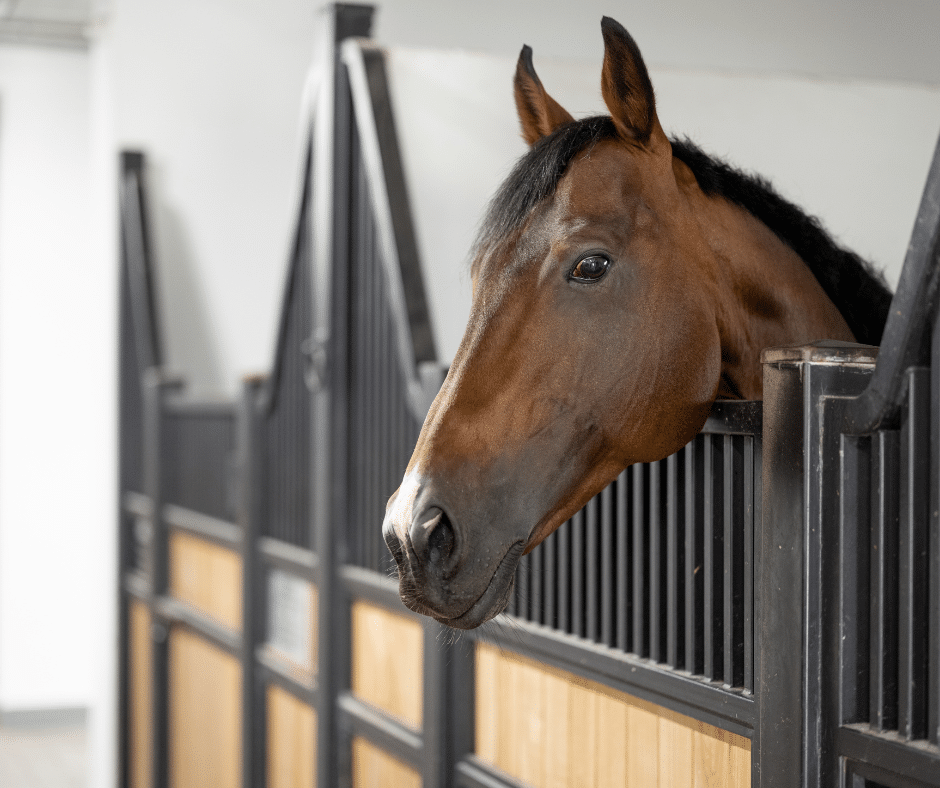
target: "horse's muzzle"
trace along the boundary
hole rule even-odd
[[[418,495],[404,501],[397,500],[397,492],[389,502],[383,528],[384,539],[398,566],[401,598],[407,607],[449,626],[466,629],[478,626],[501,612],[508,602],[516,566],[525,546],[521,543],[511,545],[495,554],[486,551],[495,561],[467,560],[466,540],[458,525],[444,507],[436,504],[422,505],[430,496]]]

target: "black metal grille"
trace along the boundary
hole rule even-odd
[[[349,507],[351,528],[347,540],[348,562],[386,575],[394,569],[394,563],[380,533],[386,502],[400,482],[418,436],[420,424],[409,408],[405,380],[401,370],[385,272],[364,168],[354,139],[352,242],[352,259],[350,307],[350,386]]]
[[[509,614],[732,686],[753,690],[753,537],[761,458],[754,435],[701,434],[679,452],[657,463],[634,465],[521,561]]]
[[[846,656],[855,662],[855,713],[850,715],[878,732],[895,732],[907,740],[935,738],[937,721],[927,719],[936,704],[929,701],[940,684],[940,637],[935,610],[931,614],[930,601],[940,582],[937,535],[931,535],[931,500],[937,501],[937,491],[931,483],[931,471],[936,468],[937,424],[930,421],[931,382],[929,368],[909,368],[899,429],[885,429],[864,437],[844,439],[841,497],[848,503],[842,508],[843,532],[851,541],[847,548],[848,579],[857,611],[857,637],[858,653]],[[934,402],[940,401],[940,391],[934,391]],[[935,454],[931,460],[931,436]]]
[[[187,508],[200,513],[231,521],[236,518],[235,481],[235,409],[230,403],[216,404],[169,402],[164,411],[162,430],[163,446],[161,457],[164,500],[168,503]]]
[[[270,399],[263,421],[261,441],[264,455],[261,471],[261,530],[264,535],[301,547],[312,549],[310,519],[311,493],[311,447],[310,392],[305,383],[305,344],[312,334],[312,300],[310,280],[310,247],[307,221],[301,221],[299,227],[297,243],[287,285],[275,370],[271,380]]]

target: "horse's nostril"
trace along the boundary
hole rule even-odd
[[[447,562],[453,551],[455,544],[455,532],[452,524],[446,513],[438,507],[429,507],[414,523],[410,533],[412,545],[416,555],[420,561],[426,562],[433,567],[440,567]]]
[[[439,564],[447,561],[452,553],[455,541],[453,528],[445,512],[441,512],[441,516],[437,524],[430,533],[428,541],[429,551],[429,561],[433,564]]]

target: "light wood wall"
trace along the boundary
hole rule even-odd
[[[292,695],[276,685],[269,685],[267,692],[268,727],[267,732],[267,788],[314,788],[316,781],[316,716],[313,709]]]
[[[220,623],[234,630],[241,630],[242,608],[242,570],[240,557],[236,552],[183,532],[173,531],[169,539],[170,589],[173,596],[192,605]]]
[[[750,740],[639,699],[489,645],[478,644],[476,654],[476,755],[516,778],[538,788],[744,788],[750,785]]]
[[[218,649],[184,627],[176,626],[171,629],[169,648],[169,677],[170,785],[174,788],[240,788],[241,706],[241,672],[239,663],[234,657]]]
[[[364,739],[355,737],[352,744],[353,774],[353,788],[421,788],[422,781],[419,774],[410,767],[402,763]]]
[[[129,634],[128,707],[129,711],[128,730],[129,755],[128,776],[130,788],[150,788],[152,748],[151,740],[152,675],[151,617],[147,606],[140,601],[132,600],[129,605]]]
[[[423,630],[421,625],[413,620],[368,603],[357,601],[352,605],[352,690],[356,696],[398,718],[416,730],[420,730],[422,723]]]

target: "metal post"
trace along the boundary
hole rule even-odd
[[[345,558],[344,535],[347,523],[347,387],[348,331],[347,325],[349,261],[350,141],[351,111],[345,67],[339,59],[339,43],[347,37],[369,35],[373,7],[337,4],[327,7],[325,64],[315,123],[312,229],[313,250],[312,270],[313,334],[311,341],[324,360],[312,394],[311,444],[313,471],[311,519],[312,541],[319,558],[319,650],[317,716],[317,786],[347,786],[351,780],[349,735],[338,725],[337,698],[350,684],[349,602],[340,585],[338,570]]]
[[[836,762],[832,738],[837,725],[838,627],[831,624],[839,593],[839,514],[838,487],[840,434],[845,398],[859,394],[868,382],[874,363],[874,348],[840,343],[818,343],[810,346],[764,350],[764,386],[763,523],[757,535],[756,599],[758,662],[756,669],[758,719],[752,783],[761,788],[799,788],[834,784]]]
[[[242,590],[242,632],[240,657],[242,676],[241,772],[243,788],[254,788],[265,785],[267,747],[265,735],[267,728],[264,688],[256,668],[256,649],[263,641],[266,628],[266,588],[258,551],[258,541],[260,534],[260,499],[261,463],[265,455],[261,435],[261,406],[262,380],[258,378],[245,380],[237,418],[237,441],[239,480],[238,518],[241,529]]]

